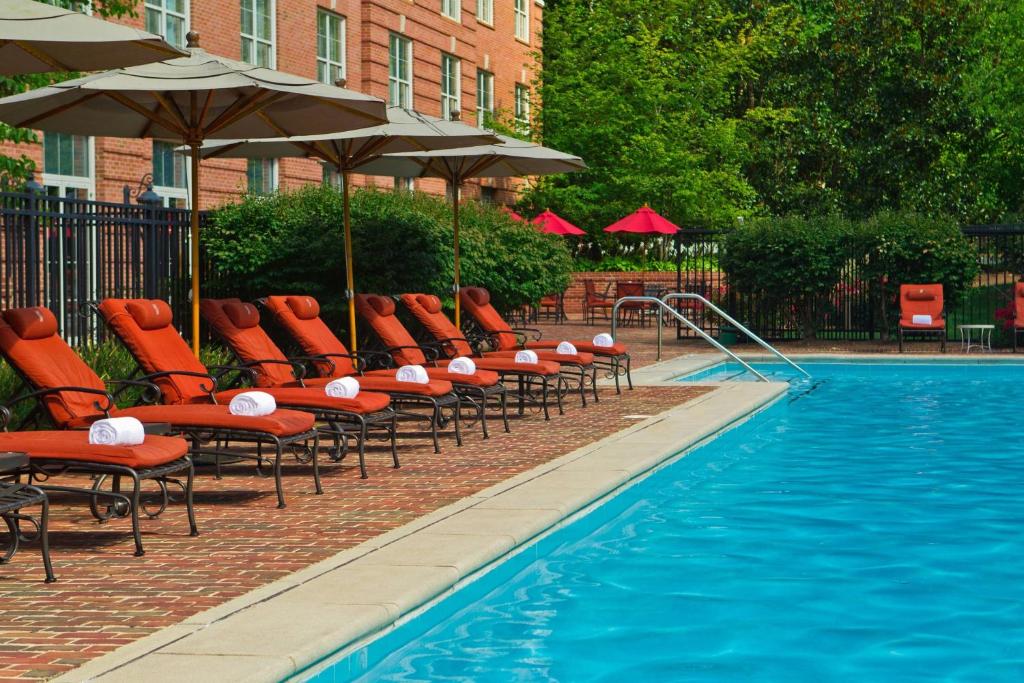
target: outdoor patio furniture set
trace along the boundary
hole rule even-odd
[[[4,429],[19,412],[18,428],[57,428],[0,433],[0,466],[0,513],[11,534],[2,562],[10,560],[22,540],[40,540],[48,582],[54,580],[47,540],[48,490],[84,495],[96,520],[130,517],[136,556],[144,555],[139,516],[158,517],[181,489],[191,535],[199,534],[192,499],[197,456],[220,473],[222,464],[241,458],[253,460],[260,473],[273,473],[278,508],[286,507],[281,466],[288,455],[309,466],[317,495],[322,493],[318,452],[325,448],[330,460],[340,462],[354,445],[362,477],[367,478],[366,443],[374,435],[388,443],[394,468],[400,467],[396,438],[425,434],[399,429],[404,422],[423,424],[436,452],[440,452],[440,434],[451,426],[457,446],[462,444],[463,420],[480,423],[483,438],[488,438],[488,411],[499,414],[505,431],[509,431],[508,402],[514,400],[520,416],[532,405],[550,420],[549,405],[562,412],[564,399],[575,392],[586,407],[588,394],[598,401],[597,372],[601,370],[631,383],[629,351],[621,344],[602,345],[587,341],[566,342],[541,340],[539,330],[512,329],[490,304],[488,290],[472,287],[460,291],[462,304],[475,320],[475,331],[465,335],[447,317],[437,296],[411,292],[397,297],[357,294],[356,307],[379,341],[379,348],[351,352],[320,317],[319,303],[310,296],[268,296],[252,304],[235,299],[204,299],[201,314],[236,357],[235,364],[209,367],[200,362],[175,327],[170,306],[162,300],[108,299],[91,306],[138,364],[138,371],[129,379],[104,381],[60,336],[55,315],[41,306],[0,312],[0,351],[27,388],[0,408]],[[147,427],[144,442],[134,447],[90,444],[87,428],[96,420],[113,417],[135,417]],[[235,415],[226,404],[252,387],[272,395],[278,408],[264,416]],[[260,323],[262,309],[303,355],[287,355]],[[359,389],[351,398],[336,398],[325,393],[326,384],[343,376],[357,379]],[[399,300],[423,329],[419,342],[395,315]],[[399,381],[401,366],[421,366],[425,381]],[[142,482],[156,482],[156,506],[143,500]],[[87,484],[71,487],[63,475],[86,475]],[[23,507],[42,506],[38,519],[23,513]],[[467,357],[475,368],[465,373]]]

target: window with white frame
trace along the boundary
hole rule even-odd
[[[532,0],[514,0],[514,16],[515,20],[514,27],[514,32],[515,38],[528,43],[530,39],[530,26],[529,5]]]
[[[489,25],[493,25],[493,10],[494,4],[493,0],[477,0],[476,16],[478,21]]]
[[[48,194],[81,199],[91,199],[94,193],[94,185],[92,159],[92,143],[90,137],[60,133],[43,132],[43,175],[42,182]]]
[[[530,132],[530,90],[526,85],[520,84],[515,84],[514,111],[514,118],[517,130],[524,135]]]
[[[453,113],[461,110],[461,93],[460,82],[461,62],[457,57],[443,52],[441,58],[441,117],[446,120],[451,119]]]
[[[394,190],[397,192],[414,192],[414,177],[408,177],[396,176],[394,179]]]
[[[476,105],[477,119],[477,125],[481,126],[485,125],[488,115],[492,115],[494,111],[494,74],[485,70],[477,69],[477,101]]]
[[[412,85],[413,81],[412,68],[412,42],[408,39],[396,34],[391,34],[389,44],[389,105],[402,107],[408,109],[412,108]]]
[[[333,84],[338,80],[346,77],[345,45],[346,19],[342,16],[323,9],[319,9],[317,15],[317,62],[318,80],[324,83]]]
[[[277,179],[277,159],[249,159],[247,163],[247,190],[249,194],[259,195],[272,194],[276,189],[278,184]]]
[[[185,46],[185,37],[188,31],[189,19],[189,0],[145,0],[145,28],[148,32],[163,36],[168,43],[180,48]]]
[[[322,170],[322,184],[337,189],[341,189],[342,185],[342,179],[341,175],[336,168],[325,163],[321,164]]]
[[[153,179],[154,191],[163,198],[165,206],[180,208],[188,207],[188,166],[184,153],[177,151],[174,144],[158,141],[153,141]]]
[[[441,11],[442,15],[456,21],[461,21],[461,0],[441,0]]]
[[[242,61],[258,66],[270,68],[275,68],[275,33],[274,0],[240,0],[241,10],[241,47]]]

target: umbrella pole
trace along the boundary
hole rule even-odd
[[[461,330],[461,312],[460,297],[459,293],[460,289],[460,239],[459,235],[460,219],[460,213],[459,209],[460,199],[460,182],[452,182],[453,209],[454,262],[454,284],[453,288],[454,298],[455,325],[457,329]]]
[[[192,321],[192,349],[197,359],[200,354],[200,339],[199,335],[200,321],[200,291],[199,280],[200,272],[199,224],[200,148],[200,144],[195,142],[190,144],[191,150],[192,189],[190,218],[191,274]]]
[[[346,274],[346,296],[348,300],[348,311],[350,335],[350,351],[355,354],[357,347],[356,314],[354,300],[354,280],[351,230],[350,225],[350,202],[349,171],[340,168],[342,181],[343,207],[344,246]]]

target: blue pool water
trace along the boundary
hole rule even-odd
[[[545,547],[496,579],[482,578],[472,599],[456,596],[437,607],[447,614],[405,645],[388,641],[389,654],[364,676],[372,681],[997,681],[1024,680],[1024,443],[1020,427],[1024,410],[1024,365],[859,365],[813,364],[811,381],[795,381],[788,398],[625,492],[606,507],[549,537]],[[315,680],[339,680],[353,669],[350,661]],[[758,365],[764,371],[781,372],[780,366]]]

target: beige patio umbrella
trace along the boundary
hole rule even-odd
[[[192,149],[191,245],[192,265],[192,322],[193,350],[199,355],[199,148],[207,138],[262,138],[333,132],[386,122],[385,104],[379,99],[312,80],[209,54],[198,47],[198,34],[188,34],[189,56],[145,65],[109,71],[0,99],[0,120],[12,125],[73,134],[133,138],[149,138],[183,143]]]
[[[210,141],[203,145],[201,152],[204,159],[215,157],[274,158],[299,156],[322,160],[336,170],[342,178],[344,243],[350,338],[351,350],[357,349],[354,272],[349,209],[350,189],[349,178],[350,172],[386,153],[448,149],[496,142],[500,139],[492,133],[455,121],[448,121],[398,107],[388,107],[388,124],[338,133],[258,140]]]
[[[92,71],[138,65],[185,55],[184,51],[175,48],[156,35],[133,28],[112,23],[77,12],[30,0],[0,0],[0,74],[5,76],[56,71]]]
[[[385,155],[360,167],[360,172],[368,174],[414,177],[435,177],[445,179],[452,186],[454,246],[454,279],[455,325],[461,326],[460,303],[458,293],[460,285],[459,230],[459,202],[461,184],[468,178],[497,177],[515,177],[561,173],[583,170],[587,167],[581,158],[532,143],[500,135],[501,144],[486,145],[439,151],[392,154]]]

